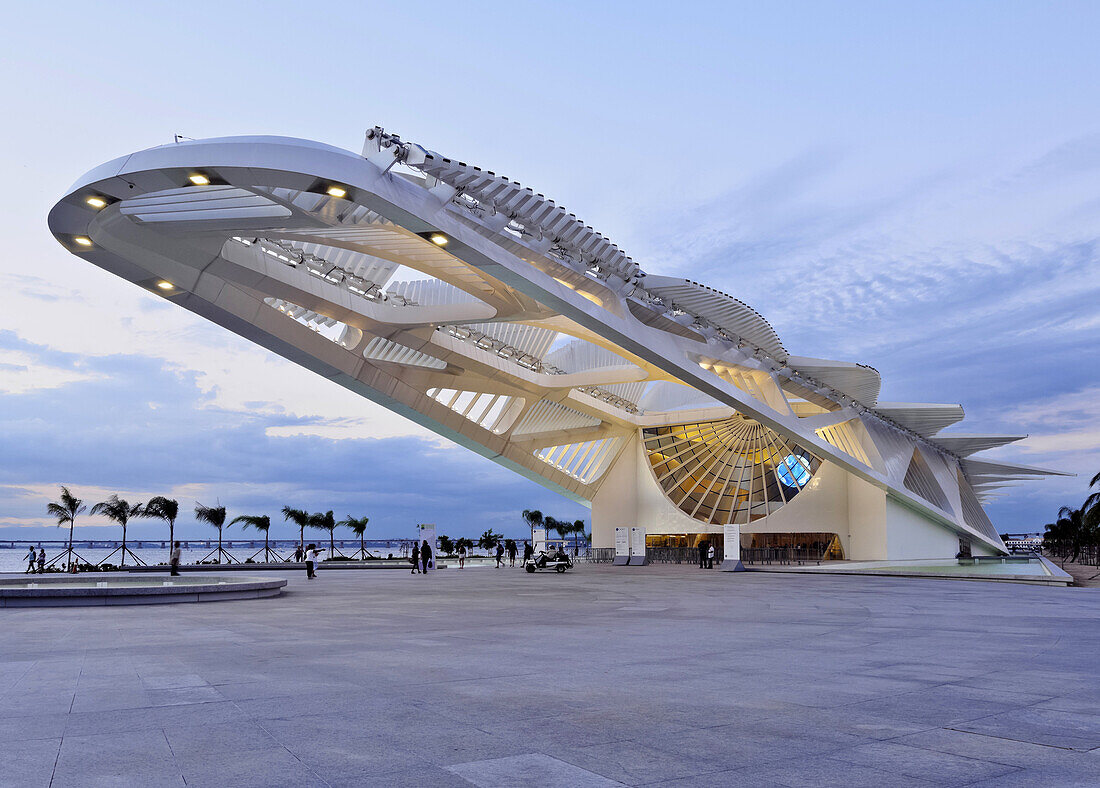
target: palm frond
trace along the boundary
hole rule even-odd
[[[219,529],[220,530],[224,525],[227,514],[225,506],[209,507],[196,502],[195,511],[195,516],[198,521],[207,523]]]
[[[269,530],[271,524],[269,516],[253,516],[244,515],[234,518],[228,525],[235,524],[239,522],[242,523],[242,528],[246,529],[250,527],[265,533]]]

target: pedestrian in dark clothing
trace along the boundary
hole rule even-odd
[[[715,555],[715,549],[713,544],[708,544],[707,551],[707,562],[706,569],[713,569],[713,562]]]
[[[418,543],[413,545],[411,559],[413,567],[411,571],[414,574],[419,572],[420,554],[420,547]]]
[[[533,548],[529,542],[525,539],[524,545],[523,556],[523,560],[524,564],[533,556],[534,552]]]
[[[517,548],[515,543],[513,540],[509,540],[507,544],[507,551],[509,558],[510,566],[514,568],[517,554]]]
[[[699,544],[698,548],[699,568],[705,568],[706,557],[707,547],[707,543],[704,541]]]
[[[496,569],[504,566],[503,558],[504,552],[504,545],[498,542],[496,549]]]
[[[432,564],[432,550],[427,541],[425,540],[421,546],[420,550],[420,554],[422,565],[422,573],[426,575],[429,568]]]
[[[179,576],[179,571],[178,571],[181,558],[181,543],[176,540],[170,553],[170,576]]]

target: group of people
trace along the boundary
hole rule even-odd
[[[715,549],[714,545],[708,541],[703,541],[698,545],[699,564],[699,568],[712,569],[714,568]]]
[[[411,573],[415,574],[420,573],[426,575],[429,569],[434,569],[433,556],[432,548],[428,544],[427,540],[423,540],[420,545],[414,545],[410,559],[413,566]]]
[[[45,573],[45,568],[46,556],[44,548],[40,546],[37,551],[33,546],[29,546],[26,558],[28,565],[24,573]]]

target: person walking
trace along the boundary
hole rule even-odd
[[[28,553],[26,557],[27,563],[27,567],[24,573],[33,573],[35,569],[36,559],[36,552],[33,546],[28,546]]]
[[[45,568],[46,554],[44,549],[40,545],[37,557],[37,573],[45,573]]]
[[[181,544],[179,541],[175,541],[170,554],[170,576],[179,576],[179,566],[181,558]]]
[[[458,552],[459,558],[459,567],[460,569],[464,568],[464,564],[466,557],[467,552],[464,544],[459,546]]]
[[[510,567],[514,567],[517,554],[517,547],[514,540],[508,540],[507,547],[507,551],[509,558],[509,563]]]
[[[307,579],[315,579],[316,575],[315,569],[316,565],[319,560],[320,552],[314,543],[310,543],[307,548],[305,554],[305,565],[307,573]]]
[[[498,542],[496,546],[496,568],[500,568],[504,566],[503,555],[504,557],[504,547],[502,543]]]
[[[707,554],[707,569],[713,569],[713,563],[715,555],[715,549],[713,543],[708,543]]]
[[[420,547],[418,543],[414,543],[412,550],[411,559],[412,565],[413,567],[411,573],[415,574],[419,572],[420,554]]]
[[[523,564],[526,565],[527,561],[533,556],[534,550],[529,541],[525,540],[524,544],[523,555]]]
[[[432,550],[427,541],[425,539],[420,548],[420,555],[422,566],[422,574],[426,575],[430,566],[432,566]]]
[[[698,550],[699,568],[705,568],[706,555],[707,549],[707,541],[701,541],[698,546]]]

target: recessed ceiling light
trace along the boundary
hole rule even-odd
[[[447,245],[449,239],[444,234],[440,233],[433,233],[430,237],[431,242],[441,247]]]
[[[98,196],[88,196],[85,201],[86,203],[96,209],[100,209],[106,206],[107,204],[106,200]]]
[[[173,284],[167,281],[163,281],[157,282],[157,287],[163,290],[169,290],[174,288]]]
[[[347,192],[345,188],[338,186],[329,186],[326,192],[329,196],[337,198],[342,198],[346,196]]]
[[[209,185],[210,181],[208,177],[202,174],[197,173],[189,176],[189,180],[193,185],[200,186]]]
[[[91,239],[85,236],[75,236],[74,239],[75,243],[82,246],[89,247],[93,245]]]

